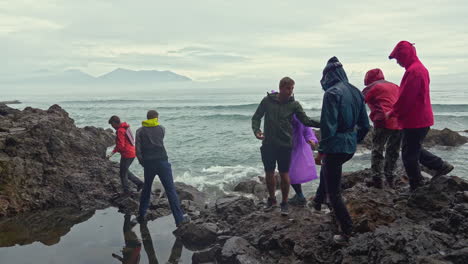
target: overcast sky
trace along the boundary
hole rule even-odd
[[[295,76],[309,76],[319,79],[327,58],[335,55],[342,61],[348,74],[362,74],[369,69],[379,67],[389,76],[401,76],[402,71],[394,60],[389,62],[388,55],[399,40],[415,41],[419,56],[433,75],[468,73],[468,0],[398,1],[278,1],[238,0],[234,1],[210,0],[189,1],[119,0],[0,0],[0,49],[2,61],[0,79],[15,76],[23,76],[47,72],[59,72],[69,69],[78,69],[95,76],[103,74],[116,68],[170,70],[199,81],[238,78],[275,78],[286,75]]]

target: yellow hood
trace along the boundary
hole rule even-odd
[[[155,119],[151,119],[143,121],[142,122],[142,126],[147,127],[155,127],[159,125],[158,118],[153,118]]]

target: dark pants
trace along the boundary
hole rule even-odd
[[[180,203],[175,187],[173,180],[171,165],[167,160],[144,160],[144,186],[141,195],[140,199],[139,214],[142,217],[146,215],[146,212],[149,206],[152,186],[153,180],[157,174],[165,190],[169,203],[172,213],[175,219],[177,225],[182,222],[184,213],[181,207]]]
[[[436,156],[423,148],[422,144],[430,128],[426,126],[425,128],[407,129],[403,129],[402,146],[402,158],[406,173],[409,179],[410,187],[413,189],[419,186],[421,182],[422,178],[421,172],[419,164],[420,163],[430,169],[434,170],[438,170],[442,168],[444,164],[443,160],[440,157]]]
[[[143,185],[143,182],[131,172],[130,173],[129,168],[132,163],[134,159],[135,158],[125,158],[121,157],[120,164],[120,176],[123,189],[125,193],[129,193],[129,188],[128,179],[136,185],[139,186]]]
[[[372,143],[373,144],[372,149],[371,166],[373,174],[373,177],[377,177],[381,178],[384,173],[385,177],[390,179],[394,178],[394,171],[399,154],[401,142],[401,130],[392,130],[384,128],[375,128]],[[383,156],[384,151],[385,149],[385,157]]]
[[[328,196],[331,206],[334,212],[344,234],[349,235],[351,234],[353,225],[351,218],[341,196],[341,187],[342,165],[353,157],[354,154],[340,153],[334,153],[328,154],[324,157],[320,173],[320,183],[315,196],[315,202],[321,204],[325,202],[326,196]]]

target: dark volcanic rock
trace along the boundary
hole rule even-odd
[[[194,222],[190,222],[192,223],[184,224],[173,233],[179,238],[180,238],[186,248],[191,249],[202,249],[207,247],[211,245],[216,241],[217,237],[218,227],[213,223],[207,223],[195,224]]]
[[[256,248],[249,244],[249,242],[244,239],[240,237],[232,237],[226,241],[218,257],[218,261],[221,263],[232,264],[260,264],[264,262],[261,259],[259,251]]]
[[[217,238],[201,256],[205,262],[224,263],[242,263],[240,256],[248,255],[249,263],[332,263],[465,263],[468,237],[468,205],[465,195],[468,190],[468,182],[454,176],[442,176],[430,179],[426,185],[420,188],[409,198],[400,194],[405,181],[399,180],[396,189],[367,187],[363,182],[369,175],[369,169],[345,175],[350,178],[344,185],[344,197],[355,227],[355,231],[348,246],[336,246],[331,239],[339,230],[332,213],[317,213],[305,208],[291,207],[289,217],[283,217],[279,214],[278,209],[264,213],[260,205],[245,197],[226,197],[218,199],[215,206],[202,214],[193,225],[212,223],[218,227]],[[236,236],[236,244],[231,239]],[[211,259],[216,251],[216,259]]]
[[[462,145],[468,142],[468,138],[464,136],[463,136],[458,133],[447,128],[445,128],[441,130],[434,129],[430,129],[425,139],[424,144],[425,147],[430,147],[438,145],[445,146],[457,146]]]
[[[0,104],[0,126],[1,130],[0,135],[0,216],[10,216],[22,212],[59,207],[72,207],[84,209],[104,208],[112,204],[112,198],[121,191],[120,180],[118,176],[118,164],[105,159],[106,149],[114,143],[114,135],[112,131],[93,127],[77,128],[74,122],[60,106],[54,104],[46,111],[29,107],[19,111]]]
[[[180,182],[175,182],[176,191],[178,194],[181,201],[185,200],[190,201],[192,201],[200,207],[203,207],[205,203],[206,199],[206,194],[200,191],[196,188],[190,185]],[[165,198],[165,192],[164,194],[163,198],[164,196]]]
[[[243,181],[238,183],[234,188],[234,191],[243,193],[252,194],[258,198],[263,199],[267,197],[267,191],[266,184],[264,183],[252,180],[246,180],[248,181]]]

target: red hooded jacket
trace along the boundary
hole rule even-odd
[[[375,128],[385,128],[395,130],[401,129],[395,116],[388,119],[385,118],[385,113],[390,112],[393,106],[397,100],[399,95],[399,87],[393,83],[385,81],[383,73],[380,69],[374,69],[366,72],[364,83],[366,87],[362,92],[371,111],[370,118],[373,122]]]
[[[131,144],[131,143],[126,134],[126,130],[130,127],[126,122],[122,122],[116,132],[116,145],[112,153],[119,152],[123,158],[134,158],[136,157],[135,146]]]
[[[400,65],[405,67],[406,71],[401,81],[400,87],[401,87],[399,98],[393,107],[393,111],[390,112],[390,116],[396,116],[402,128],[418,128],[429,127],[434,124],[434,120],[429,91],[430,79],[428,71],[417,56],[415,47],[407,41],[401,41],[396,46],[388,58],[392,59],[395,58]]]

